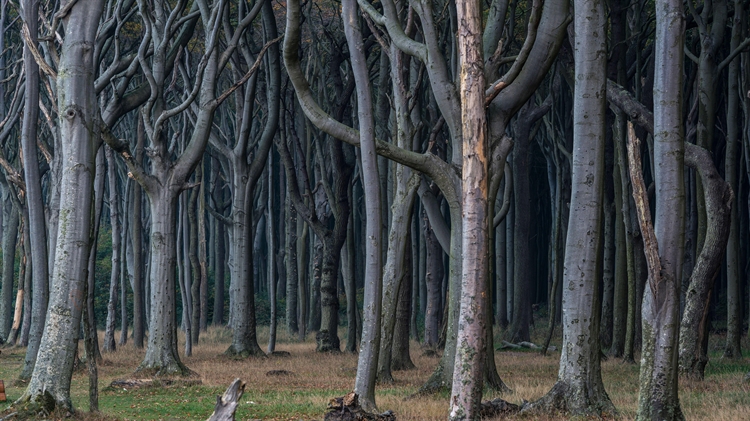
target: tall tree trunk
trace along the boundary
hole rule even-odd
[[[120,324],[121,332],[118,345],[125,346],[128,338],[128,311],[127,306],[128,302],[127,291],[127,285],[130,283],[132,290],[132,278],[128,275],[127,254],[127,246],[129,234],[129,219],[124,216],[121,220],[122,226],[122,231],[120,243],[120,311]],[[121,205],[121,209],[125,209],[124,213],[128,213],[128,203],[131,203],[132,184],[125,180],[125,189]]]
[[[463,233],[462,238],[460,313],[458,323],[456,352],[449,420],[478,420],[483,385],[486,344],[486,329],[492,329],[487,325],[488,283],[489,259],[489,225],[492,217],[488,215],[489,175],[489,143],[485,110],[485,81],[483,63],[481,30],[482,24],[481,1],[470,1],[456,4],[458,27],[458,59],[460,71],[461,117],[464,150],[461,188]]]
[[[151,300],[149,331],[147,349],[144,359],[138,368],[139,372],[158,376],[191,374],[191,372],[180,360],[177,345],[176,305],[175,290],[175,268],[177,264],[176,224],[177,210],[177,194],[165,186],[149,193],[151,224],[150,240],[151,248],[151,258],[149,279]]]
[[[557,382],[543,398],[532,404],[530,408],[549,411],[563,411],[575,416],[615,414],[615,409],[606,392],[601,378],[599,329],[599,281],[604,175],[606,100],[606,22],[604,1],[594,0],[576,0],[574,6],[576,36],[574,42],[575,74],[575,89],[573,115],[572,187],[569,218],[565,249],[562,304],[563,345]]]
[[[215,261],[216,263],[214,275],[214,297],[213,310],[212,325],[217,326],[222,326],[225,321],[224,313],[225,297],[224,291],[225,289],[225,280],[226,240],[225,227],[224,223],[220,221],[216,221],[215,225],[215,229],[211,234],[215,243]]]
[[[92,214],[92,238],[89,255],[87,277],[87,291],[85,305],[86,303],[87,311],[85,315],[88,320],[88,327],[91,331],[90,334],[93,339],[93,354],[100,363],[102,359],[98,341],[98,333],[95,309],[96,281],[95,272],[99,233],[100,229],[102,216],[104,195],[104,183],[106,170],[105,163],[104,148],[99,146],[95,159],[96,171],[94,179],[94,198]]]
[[[204,217],[197,212],[200,190],[196,185],[190,193],[188,208],[189,234],[189,257],[191,269],[191,283],[188,297],[191,302],[190,309],[191,343],[194,345],[198,343],[200,330],[200,300],[201,266],[198,255],[199,242],[198,229],[198,219]],[[202,173],[200,163],[195,173],[195,184],[202,184]]]
[[[197,216],[198,220],[198,256],[200,285],[199,290],[199,305],[195,306],[199,312],[199,320],[196,324],[199,331],[206,331],[208,323],[208,283],[207,250],[206,215],[206,196],[204,172],[205,160],[202,160],[197,170],[200,175],[201,182],[199,187]],[[196,332],[196,343],[198,336]]]
[[[709,304],[714,281],[719,272],[731,225],[731,212],[734,195],[732,188],[720,176],[714,165],[710,152],[698,146],[691,145],[685,149],[685,164],[699,172],[705,200],[705,211],[708,217],[708,222],[702,248],[694,266],[685,300],[685,307],[679,333],[679,365],[682,372],[694,378],[702,379],[708,358],[707,351],[708,320]]]
[[[2,257],[3,261],[2,284],[2,295],[0,295],[0,341],[5,341],[10,333],[12,327],[13,317],[13,301],[14,267],[20,220],[18,209],[11,204],[2,203],[3,208],[8,208],[5,220],[6,224],[2,239]],[[22,292],[22,284],[19,288]]]
[[[111,267],[109,300],[107,306],[107,313],[106,326],[103,347],[104,352],[114,352],[116,349],[115,336],[116,308],[118,297],[118,291],[119,287],[118,282],[120,275],[120,263],[121,231],[119,205],[120,203],[117,184],[117,176],[116,165],[112,148],[106,147],[106,156],[108,171],[109,197],[109,203],[112,238],[112,248]]]
[[[425,346],[434,348],[438,346],[439,332],[441,323],[440,316],[441,312],[440,305],[440,284],[443,278],[443,252],[433,232],[428,218],[425,214],[423,218],[424,224],[424,235],[426,246],[426,268],[425,279],[427,291],[427,302],[425,320]]]
[[[285,246],[286,250],[285,255],[286,275],[286,322],[288,331],[291,336],[299,333],[299,327],[297,315],[298,311],[298,299],[299,295],[297,262],[298,258],[297,253],[297,215],[288,193],[284,204],[286,221],[285,230]],[[289,190],[289,182],[285,187]]]
[[[37,49],[38,19],[39,0],[22,0],[22,18],[28,37],[24,37],[24,53],[25,91],[24,114],[22,122],[20,147],[23,151],[24,180],[26,185],[26,202],[29,215],[28,224],[30,231],[31,242],[28,246],[31,250],[32,264],[34,265],[32,287],[32,307],[28,308],[31,313],[30,337],[22,371],[19,376],[22,379],[29,379],[33,372],[43,332],[49,299],[49,272],[43,196],[37,149],[37,137],[39,110],[39,68],[32,54],[32,48]]]
[[[738,358],[742,357],[741,348],[742,324],[742,298],[740,284],[740,229],[738,207],[741,193],[738,187],[738,166],[741,142],[741,135],[739,131],[739,81],[740,59],[738,56],[728,65],[727,108],[727,130],[725,168],[725,177],[735,194],[737,199],[732,203],[730,231],[726,255],[727,293],[727,337],[724,354],[728,358]],[[735,0],[730,51],[734,51],[742,40],[743,34],[743,22],[747,20],[742,1]]]
[[[358,330],[357,317],[358,310],[356,297],[357,293],[355,275],[355,261],[354,218],[354,212],[350,212],[349,221],[347,228],[347,237],[346,242],[342,250],[342,275],[346,298],[347,306],[347,342],[345,346],[345,351],[353,354],[357,354],[357,334]],[[353,192],[353,185],[350,185],[349,191],[350,197]],[[355,203],[355,199],[352,199],[352,203]]]
[[[140,184],[136,182],[133,188],[133,210],[131,222],[132,231],[131,238],[131,242],[133,250],[133,343],[135,348],[139,349],[143,348],[146,326],[145,314],[146,304],[145,299],[146,295],[144,279],[144,258],[142,244],[143,244],[142,235],[143,231],[142,220],[142,188]],[[144,148],[144,125],[142,117],[140,113],[137,114],[137,140],[135,152],[135,159],[137,164],[142,164]]]
[[[685,203],[684,184],[684,143],[682,109],[682,90],[685,24],[682,0],[657,0],[656,5],[654,108],[654,157],[656,205],[654,231],[650,224],[645,188],[641,178],[638,187],[634,177],[641,177],[641,167],[633,165],[633,159],[629,159],[639,222],[644,236],[649,234],[649,240],[643,240],[649,263],[649,287],[645,289],[642,307],[643,336],[637,420],[683,420],[678,395],[679,282],[682,278],[682,262],[684,254]],[[628,155],[634,154],[637,144],[628,150]],[[629,145],[631,139],[629,128]]]
[[[410,168],[394,163],[391,167],[396,188],[391,199],[390,228],[385,266],[383,271],[382,326],[378,370],[378,379],[383,382],[392,382],[391,365],[395,326],[400,293],[408,269],[406,255],[412,247],[408,240],[415,198],[420,179]],[[391,52],[392,93],[396,123],[396,142],[399,147],[408,148],[411,143],[411,134],[414,130],[411,118],[408,113],[408,99],[406,89],[410,85],[404,69],[409,63],[405,54],[392,45]]]
[[[62,21],[65,28],[77,28],[77,31],[66,31],[58,69],[57,87],[62,147],[62,162],[66,163],[62,171],[60,219],[49,311],[40,344],[38,357],[28,386],[20,401],[38,402],[42,395],[50,395],[58,405],[71,410],[70,386],[86,285],[87,265],[91,242],[91,217],[95,159],[94,155],[99,138],[92,135],[99,133],[98,112],[93,82],[96,65],[93,55],[93,46],[103,6],[101,1],[82,0],[72,5]],[[41,259],[42,264],[36,267],[47,267]]]
[[[410,356],[410,343],[409,334],[412,298],[412,269],[411,254],[407,252],[405,258],[404,280],[402,280],[398,295],[398,302],[396,310],[396,320],[393,337],[391,366],[390,368],[395,371],[402,370],[411,370],[416,368]],[[411,232],[407,236],[407,244],[411,244]]]
[[[276,305],[277,297],[277,290],[276,269],[275,240],[274,215],[276,211],[273,198],[274,194],[273,181],[273,153],[268,155],[267,176],[268,189],[267,204],[267,227],[266,232],[268,260],[268,281],[269,289],[270,317],[269,339],[267,351],[271,355],[275,350],[276,342],[277,320],[277,309]]]
[[[380,179],[375,144],[375,128],[372,95],[369,79],[368,68],[360,25],[360,19],[356,0],[342,0],[342,18],[351,60],[352,70],[356,86],[357,107],[361,150],[360,157],[365,203],[365,213],[367,219],[365,249],[365,280],[362,338],[354,390],[360,397],[360,403],[365,410],[372,412],[376,409],[375,394],[375,382],[381,342],[381,310],[383,293],[382,260],[381,240],[383,231],[382,220],[387,218],[387,213],[381,215],[381,192],[379,186]]]

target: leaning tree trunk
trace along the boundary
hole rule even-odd
[[[25,28],[28,32],[24,38],[25,100],[20,142],[23,153],[24,180],[26,185],[26,199],[29,216],[28,221],[31,237],[31,254],[33,266],[32,296],[30,337],[22,372],[19,376],[22,379],[30,379],[37,357],[46,317],[49,297],[49,273],[43,196],[37,151],[37,138],[39,107],[39,68],[32,54],[32,48],[37,49],[38,13],[39,4],[37,0],[25,0],[21,3]]]
[[[685,26],[682,0],[657,0],[656,5],[654,108],[654,156],[656,205],[655,212],[655,230],[651,227],[645,190],[642,177],[636,187],[636,179],[641,176],[640,161],[636,166],[633,159],[629,159],[639,222],[644,239],[644,247],[648,257],[649,277],[648,286],[645,290],[642,307],[642,355],[641,359],[638,420],[683,420],[678,394],[679,283],[682,278],[682,262],[684,254],[684,216],[685,204],[684,181],[684,145],[682,107],[682,86]],[[628,155],[634,155],[637,145],[629,146]]]
[[[685,300],[685,307],[679,334],[679,361],[680,371],[696,379],[703,379],[708,357],[705,347],[706,341],[709,304],[714,281],[720,269],[731,225],[732,204],[734,199],[734,194],[730,185],[721,178],[715,167],[710,153],[699,146],[691,145],[685,148],[685,164],[699,172],[705,199],[705,211],[708,216],[708,221],[703,246],[694,266]]]
[[[601,376],[599,334],[599,280],[602,210],[603,202],[606,101],[606,28],[605,5],[603,1],[575,0],[575,88],[573,120],[572,190],[564,262],[562,308],[563,344],[557,382],[543,398],[531,404],[532,409],[555,412],[563,411],[575,416],[602,416],[615,413],[615,409],[605,390]]]
[[[93,46],[103,6],[101,1],[81,0],[74,4],[62,20],[66,30],[58,71],[57,87],[60,130],[62,143],[62,161],[66,163],[63,169],[61,183],[60,220],[52,285],[50,308],[39,347],[40,351],[27,389],[19,401],[39,402],[45,394],[51,396],[58,405],[71,410],[70,386],[80,324],[86,281],[87,265],[91,240],[91,216],[94,168],[94,156],[99,138],[93,135],[99,133],[98,111],[93,83],[96,66],[93,55]],[[46,267],[45,260],[34,268]]]
[[[377,363],[378,379],[382,382],[393,382],[391,371],[392,352],[399,293],[403,286],[407,263],[405,257],[412,245],[407,241],[410,228],[416,194],[420,179],[418,175],[409,168],[395,163],[391,166],[396,188],[391,201],[391,214],[385,265],[383,272],[382,326],[379,358]],[[406,149],[411,144],[412,122],[408,112],[408,99],[406,90],[409,82],[404,75],[403,67],[409,64],[404,54],[392,45],[391,50],[392,95],[396,120],[397,145]]]

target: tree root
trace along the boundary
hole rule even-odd
[[[482,402],[479,412],[480,417],[483,418],[505,417],[513,415],[520,412],[521,408],[519,405],[513,404],[499,398],[494,399],[494,400]]]
[[[370,413],[364,410],[359,404],[358,395],[353,392],[344,396],[331,399],[328,404],[327,411],[324,417],[324,421],[396,421],[395,415],[391,410],[378,414]]]
[[[605,392],[596,402],[590,397],[580,396],[586,392],[578,392],[568,384],[564,382],[558,381],[545,396],[534,402],[525,402],[521,407],[520,413],[525,414],[538,414],[542,413],[551,414],[564,414],[573,416],[614,417],[617,415],[617,411]]]

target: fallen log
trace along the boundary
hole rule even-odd
[[[502,341],[500,346],[495,350],[516,349],[525,349],[540,350],[543,348],[531,342],[524,341],[517,344],[511,343],[506,341]],[[547,351],[557,351],[557,348],[554,346],[549,346]]]
[[[202,383],[200,379],[176,379],[165,378],[161,379],[116,379],[110,383],[109,388],[116,389],[114,388],[131,389],[162,387],[179,386],[192,386],[201,385]]]

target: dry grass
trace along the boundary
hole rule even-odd
[[[277,350],[288,351],[292,356],[235,360],[222,356],[232,337],[227,329],[210,329],[202,338],[191,357],[183,357],[183,361],[198,374],[204,386],[134,391],[102,389],[100,405],[105,416],[118,419],[204,419],[211,412],[215,397],[237,376],[248,383],[237,419],[256,418],[286,420],[321,419],[328,399],[345,393],[353,387],[357,356],[343,353],[338,355],[316,354],[312,339],[300,344],[280,331]],[[683,410],[688,419],[725,420],[750,420],[750,385],[741,381],[747,369],[747,360],[729,362],[714,357],[707,368],[707,379],[702,382],[680,381],[680,393]],[[417,370],[394,372],[395,384],[378,386],[377,402],[380,408],[395,410],[399,420],[446,420],[448,394],[404,400],[418,389],[431,373],[438,360],[433,357],[423,357],[417,344],[413,343],[412,354]],[[539,398],[554,384],[557,372],[559,352],[555,352],[546,357],[530,352],[497,352],[495,356],[500,375],[515,392],[502,397],[518,404],[522,399],[531,400]],[[638,366],[611,359],[603,363],[604,382],[610,396],[624,420],[634,419],[637,404]],[[142,359],[144,351],[134,349],[130,344],[114,353],[104,354],[104,361],[99,370],[100,387],[104,388],[115,378],[133,377],[132,372]],[[4,349],[0,359],[0,379],[5,379],[10,399],[18,397],[22,390],[9,384],[20,370],[23,358],[23,349]],[[74,375],[73,390],[74,405],[82,409],[87,407],[87,378],[85,372]],[[270,370],[286,370],[294,373],[289,376],[266,376]],[[265,347],[267,330],[259,329],[260,343]],[[562,420],[566,417],[551,415],[540,420]],[[486,390],[485,398],[498,397],[496,393]],[[721,338],[713,338],[715,348],[721,343]]]

